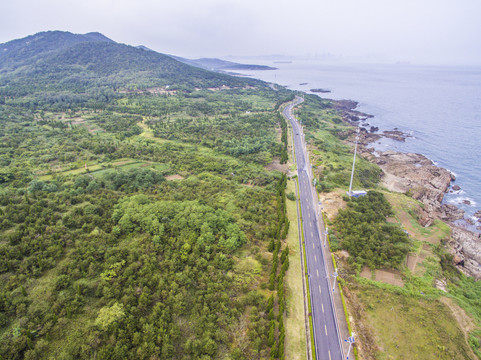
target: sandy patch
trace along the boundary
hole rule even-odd
[[[378,281],[402,287],[404,286],[404,283],[401,276],[399,271],[395,270],[375,270],[375,280]]]
[[[408,269],[413,273],[416,266],[418,260],[418,256],[419,255],[410,253],[407,257],[407,265]]]
[[[113,166],[121,166],[131,163],[136,161],[128,160],[123,160],[125,161],[120,161],[112,163]]]
[[[375,270],[375,275],[374,280],[402,287],[405,285],[402,279],[399,271],[395,270]],[[372,280],[372,271],[366,265],[362,270],[360,274],[361,277]]]
[[[266,170],[271,171],[277,171],[281,172],[286,173],[289,171],[289,166],[286,162],[286,164],[280,164],[280,160],[278,159],[274,159],[271,163],[266,166],[265,167]]]
[[[385,186],[388,190],[395,192],[403,193],[408,192],[409,188],[405,183],[406,181],[400,177],[397,176],[386,172],[385,173],[384,171],[381,185]]]
[[[366,265],[362,270],[360,274],[361,277],[368,279],[372,279],[372,273],[371,269],[369,269]]]
[[[337,216],[339,209],[344,209],[347,205],[342,198],[343,190],[338,190],[340,191],[335,191],[327,193],[319,193],[319,199],[321,203],[322,210],[331,222]]]
[[[71,120],[71,124],[74,125],[82,124],[86,121],[82,118],[78,117],[79,118],[75,118]]]
[[[184,178],[184,177],[178,174],[173,174],[175,175],[171,175],[164,177],[168,180],[183,180]]]

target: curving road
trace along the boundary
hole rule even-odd
[[[334,285],[332,276],[328,276],[323,247],[318,225],[317,204],[314,200],[310,177],[311,170],[303,140],[303,132],[297,120],[292,114],[292,108],[305,100],[297,96],[296,99],[284,109],[283,114],[290,122],[294,132],[293,136],[297,163],[299,187],[299,195],[301,207],[304,236],[311,302],[316,354],[315,358],[319,360],[340,360],[344,357],[342,351],[330,286]]]

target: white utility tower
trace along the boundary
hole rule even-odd
[[[352,196],[352,185],[354,172],[355,168],[355,164],[357,149],[358,141],[359,139],[360,129],[358,125],[357,131],[354,154],[352,169],[350,183],[348,195],[351,196]]]

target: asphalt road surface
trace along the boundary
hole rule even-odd
[[[333,284],[333,274],[328,274],[324,256],[324,237],[321,238],[318,223],[318,205],[314,200],[310,177],[310,165],[307,158],[303,135],[300,125],[292,114],[292,108],[304,100],[297,96],[295,101],[284,109],[283,114],[292,124],[298,172],[299,194],[302,214],[302,218],[309,282],[316,354],[316,360],[340,360],[344,358],[342,351],[331,293]]]

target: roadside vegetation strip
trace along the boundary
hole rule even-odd
[[[299,245],[299,225],[297,215],[297,203],[295,198],[287,202],[287,214],[290,225],[286,240],[289,247],[289,260],[290,264],[289,269],[286,274],[286,283],[288,286],[286,314],[285,320],[286,324],[286,339],[285,358],[291,360],[307,360],[306,337],[307,316],[305,311],[302,273],[301,252],[302,251]],[[287,193],[295,192],[295,180],[287,182]]]
[[[298,209],[300,216],[300,228],[302,243],[303,258],[305,279],[306,285],[306,289],[308,304],[308,312],[309,326],[311,349],[311,358],[316,360],[316,352],[314,336],[314,331],[312,315],[312,308],[311,301],[309,280],[308,276],[307,257],[305,245],[304,233],[303,228],[303,219],[301,205],[299,200],[298,202]],[[299,183],[296,181],[298,199],[300,198],[300,194]],[[292,126],[289,120],[289,125],[291,130],[293,135],[293,130]],[[294,143],[292,144],[294,151],[294,157],[296,156]],[[297,169],[297,161],[296,164]]]
[[[301,206],[299,200],[298,207],[300,215],[300,219],[301,233],[304,262],[304,268],[306,283],[306,287],[308,303],[308,307],[309,325],[311,341],[311,353],[312,359],[316,359],[316,355],[315,346],[313,326],[312,315],[312,310],[310,292],[307,265],[307,259],[305,246],[305,242],[303,228],[303,222]],[[300,194],[299,184],[296,181],[297,187],[297,193]]]
[[[339,291],[343,307],[345,317],[350,337],[352,334],[352,328],[350,323],[349,316],[344,296],[342,286],[346,285],[345,284],[345,280],[340,277],[338,277],[338,283]],[[337,264],[333,253],[331,251],[331,256],[334,268],[335,269],[337,269]],[[354,345],[353,350],[353,352],[356,360],[357,358],[358,360],[358,354],[357,349]],[[330,249],[330,243],[329,234],[326,234],[326,235],[328,241],[329,247]],[[323,219],[325,222],[325,216],[324,212],[322,213]]]

